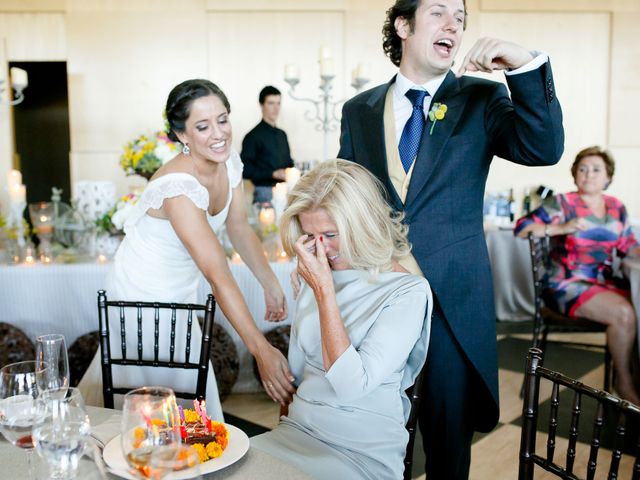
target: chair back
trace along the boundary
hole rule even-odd
[[[420,406],[423,380],[425,367],[423,366],[415,381],[413,386],[406,391],[411,403],[409,417],[406,424],[406,428],[409,433],[409,438],[406,451],[404,463],[405,464],[403,480],[411,480],[412,476],[413,453],[417,428],[417,423]]]
[[[206,305],[172,303],[108,300],[106,290],[98,290],[98,305],[104,404],[106,408],[114,408],[114,394],[123,394],[141,385],[122,387],[113,386],[112,365],[119,365],[133,368],[146,367],[160,367],[191,370],[198,370],[197,383],[193,392],[175,391],[176,396],[189,399],[205,396],[215,309],[215,298],[209,293]],[[120,346],[119,358],[112,357],[110,337],[109,313],[110,307],[118,312],[119,326]],[[199,358],[194,362],[191,355],[193,322],[198,321],[196,312],[204,312]],[[167,327],[164,323],[169,322],[169,346],[168,359],[160,359],[160,340],[161,320],[163,330]],[[176,334],[180,330],[185,331],[184,346],[184,360],[176,361]],[[143,350],[143,331],[147,332],[153,329],[153,348],[150,352]],[[135,335],[137,347],[133,353],[127,349],[127,337],[131,335]],[[126,327],[127,317],[135,316],[136,332],[129,332]],[[179,322],[186,322],[186,328],[179,328]],[[162,357],[166,358],[167,352],[162,352]]]
[[[533,345],[534,349],[540,347],[540,337],[544,324],[544,319],[542,313],[542,309],[544,305],[543,297],[548,285],[548,273],[550,265],[549,248],[549,236],[540,237],[536,237],[530,232],[528,236],[530,251],[533,284],[534,288],[534,306]]]
[[[534,470],[536,465],[560,478],[567,479],[577,479],[574,470],[577,442],[583,398],[588,397],[597,402],[596,414],[591,423],[582,423],[591,427],[592,431],[588,461],[586,467],[587,479],[595,478],[599,450],[605,421],[604,408],[608,407],[614,411],[617,418],[615,428],[615,443],[611,455],[608,474],[609,479],[619,478],[618,473],[629,418],[640,420],[640,409],[635,406],[608,393],[583,384],[558,372],[547,369],[542,366],[542,353],[540,349],[532,348],[528,352],[525,374],[525,389],[522,414],[522,427],[519,457],[519,480],[529,480],[534,478]],[[537,430],[540,384],[541,380],[551,382],[552,388],[545,456],[536,453],[536,434]],[[563,466],[554,460],[561,388],[563,397],[571,395],[571,415],[568,434],[568,445]],[[640,480],[640,452],[635,458],[631,478]],[[634,438],[634,445],[638,445],[638,438]]]

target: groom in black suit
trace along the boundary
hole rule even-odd
[[[419,422],[424,441],[427,480],[468,478],[472,432],[492,430],[499,418],[495,321],[491,273],[483,229],[482,205],[486,180],[494,155],[527,166],[553,165],[559,161],[565,145],[561,109],[555,94],[551,68],[547,56],[508,42],[486,38],[479,40],[465,57],[456,76],[451,70],[466,24],[466,6],[463,0],[397,0],[386,16],[383,49],[400,71],[390,82],[366,91],[344,104],[339,157],[353,160],[371,170],[386,186],[389,203],[404,213],[414,254],[402,265],[413,273],[426,275],[436,298]],[[466,72],[488,72],[504,69],[511,97],[502,83],[462,75]]]

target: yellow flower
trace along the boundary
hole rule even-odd
[[[444,119],[447,111],[447,105],[440,103],[434,103],[431,108],[428,114],[429,119],[432,123],[430,130],[429,135],[432,135],[436,122]]]
[[[196,410],[190,409],[184,409],[185,422],[190,423],[198,422],[200,418],[195,411]]]
[[[216,442],[210,442],[206,447],[206,452],[210,458],[216,458],[220,456],[222,454],[223,450],[221,446]]]
[[[200,462],[201,463],[202,463],[206,462],[209,458],[207,452],[207,451],[204,445],[200,443],[192,444],[192,448],[197,452]]]

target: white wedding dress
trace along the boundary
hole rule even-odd
[[[128,300],[196,303],[198,287],[201,275],[196,265],[168,221],[146,215],[149,209],[159,209],[165,199],[183,195],[187,197],[199,208],[207,212],[209,204],[209,192],[192,175],[184,173],[171,173],[155,179],[148,184],[124,225],[126,235],[117,252],[106,283],[107,298],[111,300]],[[164,385],[179,391],[195,391],[197,371],[145,367],[135,368],[113,366],[114,385],[138,386],[149,385]],[[213,217],[207,213],[207,219],[213,231],[217,233],[226,220],[232,197],[232,190],[242,182],[242,162],[237,152],[233,151],[226,163],[229,182],[229,190],[225,207]],[[98,351],[79,386],[87,404],[97,406],[103,405],[100,353]],[[223,421],[219,397],[213,369],[210,365],[207,381],[207,409],[213,419]],[[110,317],[111,345],[112,355],[120,355],[119,319],[112,313]],[[127,353],[135,355],[137,342],[135,314],[127,326]],[[184,358],[186,326],[176,331],[175,360],[181,362]],[[192,330],[191,359],[198,359],[201,331],[196,321]],[[169,338],[168,329],[161,331],[159,351],[169,355]],[[153,336],[150,331],[149,336],[143,338],[143,352],[153,355]],[[119,402],[116,395],[116,409]]]

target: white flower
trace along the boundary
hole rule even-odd
[[[131,213],[135,202],[122,202],[122,201],[118,203],[118,207],[116,211],[113,215],[111,219],[112,224],[119,230],[122,230],[125,222]]]
[[[155,156],[159,158],[163,165],[169,161],[176,156],[177,152],[175,145],[171,144],[171,145],[159,140],[156,147],[155,146],[154,152]]]

